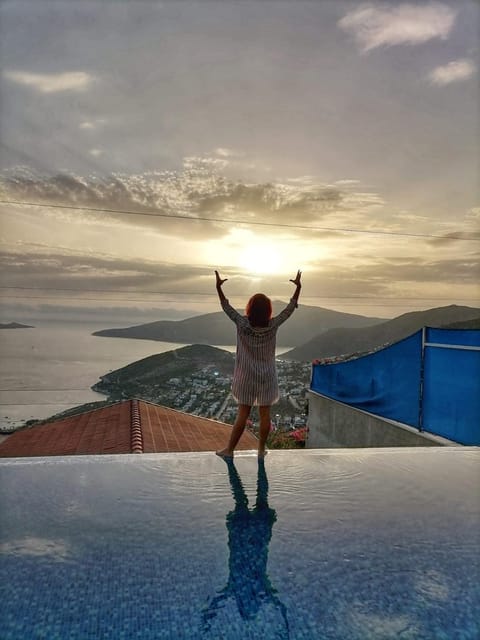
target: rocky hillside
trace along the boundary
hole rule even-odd
[[[214,367],[220,374],[229,375],[233,374],[234,360],[233,354],[227,351],[206,345],[196,344],[147,357],[104,375],[91,389],[104,394],[112,398],[131,397],[145,397],[144,391],[148,388],[150,396],[155,389],[163,386],[166,381],[187,376],[207,367]]]
[[[457,329],[480,330],[480,316],[470,320],[454,322],[445,326],[444,328],[453,329]]]

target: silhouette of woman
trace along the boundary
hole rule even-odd
[[[268,554],[273,525],[277,519],[275,510],[268,505],[268,482],[263,459],[258,459],[257,493],[255,507],[248,509],[248,500],[239,475],[232,458],[225,458],[235,507],[226,515],[226,524],[228,532],[229,560],[229,578],[227,584],[212,600],[202,616],[202,632],[208,633],[219,610],[229,598],[234,598],[239,613],[242,619],[248,621],[254,620],[263,605],[272,604],[281,614],[283,630],[277,637],[289,638],[289,628],[286,607],[278,598],[267,574]]]
[[[278,401],[279,393],[275,361],[276,333],[281,324],[287,320],[298,305],[298,300],[301,288],[301,271],[297,272],[295,279],[290,280],[296,287],[290,302],[280,314],[272,318],[272,304],[268,297],[260,293],[253,295],[248,302],[245,317],[238,313],[230,304],[221,287],[226,282],[216,270],[216,287],[222,308],[229,318],[237,325],[237,345],[232,387],[232,395],[238,403],[238,411],[228,444],[224,449],[216,452],[220,457],[232,457],[236,446],[243,432],[252,407],[258,406],[260,421],[258,453],[259,457],[265,456],[265,444],[269,433],[271,421],[270,416],[271,405]]]

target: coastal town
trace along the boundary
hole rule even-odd
[[[96,383],[91,386],[92,390],[104,395],[109,403],[135,398],[181,411],[189,414],[216,420],[229,424],[234,424],[237,410],[237,403],[231,394],[235,357],[231,352],[204,344],[194,344],[153,355],[102,375]],[[307,422],[307,391],[310,385],[311,363],[284,359],[278,355],[276,365],[280,396],[279,401],[272,408],[272,430],[291,431],[305,427]],[[258,427],[258,411],[254,408],[250,416],[249,427],[254,433]]]
[[[203,369],[182,378],[172,378],[166,384],[159,397],[152,401],[192,414],[215,419],[226,423],[233,424],[236,415],[237,405],[230,392],[231,386],[231,375],[222,373],[213,365],[207,365]],[[307,401],[306,396],[311,373],[311,364],[277,360],[277,367],[280,395],[280,401],[272,408],[272,425],[274,429],[287,430],[306,426]],[[252,427],[256,426],[256,415],[255,410],[252,415]]]
[[[233,424],[236,416],[237,404],[231,393],[232,378],[234,365],[234,356],[231,352],[206,345],[197,344],[157,354],[132,363],[122,368],[105,373],[90,388],[103,395],[106,399],[71,407],[47,418],[59,419],[101,406],[132,398],[136,398],[198,416]],[[311,363],[276,359],[280,399],[272,408],[272,431],[283,433],[305,428],[307,423],[307,396],[311,375]],[[8,434],[20,428],[42,422],[47,419],[34,417],[22,423],[17,423],[4,416],[5,424],[0,427],[0,433]],[[249,429],[255,433],[258,429],[258,411],[253,408],[248,425]]]
[[[116,401],[134,397],[191,414],[233,424],[238,406],[231,394],[234,357],[231,353],[205,345],[195,345],[154,356],[105,375],[91,388],[109,397],[109,401]],[[286,431],[306,427],[307,397],[311,373],[311,363],[276,359],[280,398],[272,409],[272,429]],[[251,417],[250,429],[256,431],[258,416],[254,408]]]

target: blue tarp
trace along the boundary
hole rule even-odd
[[[480,351],[457,348],[450,348],[454,345],[461,346],[480,347],[480,331],[427,329],[426,334],[424,386],[423,395],[423,429],[465,445],[480,445]],[[447,348],[440,346],[433,345],[447,345]]]
[[[311,389],[326,396],[364,410],[414,426],[418,426],[419,418],[422,332],[421,330],[411,336],[381,350],[350,361],[324,365],[313,365]]]
[[[467,445],[480,445],[480,349],[480,330],[450,330],[425,328],[425,346],[422,349],[422,330],[405,339],[378,351],[349,361],[330,364],[314,364],[312,370],[311,389],[326,396],[372,413],[404,423]]]
[[[442,329],[426,327],[426,343],[434,343],[446,345],[475,346],[480,347],[480,330]]]

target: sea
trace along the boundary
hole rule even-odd
[[[30,419],[44,419],[69,408],[85,403],[104,400],[105,396],[89,389],[102,375],[145,357],[184,346],[174,343],[93,336],[92,332],[106,327],[80,324],[49,325],[32,328],[0,330],[0,430],[4,431],[20,426]]]
[[[106,328],[105,325],[65,324],[49,324],[32,328],[0,330],[0,432],[10,431],[33,419],[45,419],[70,408],[86,403],[104,400],[105,396],[91,390],[92,386],[105,374],[148,356],[186,346],[185,344],[145,340],[92,336],[93,332]],[[234,352],[235,344],[219,347]],[[277,349],[277,355],[288,349]]]

